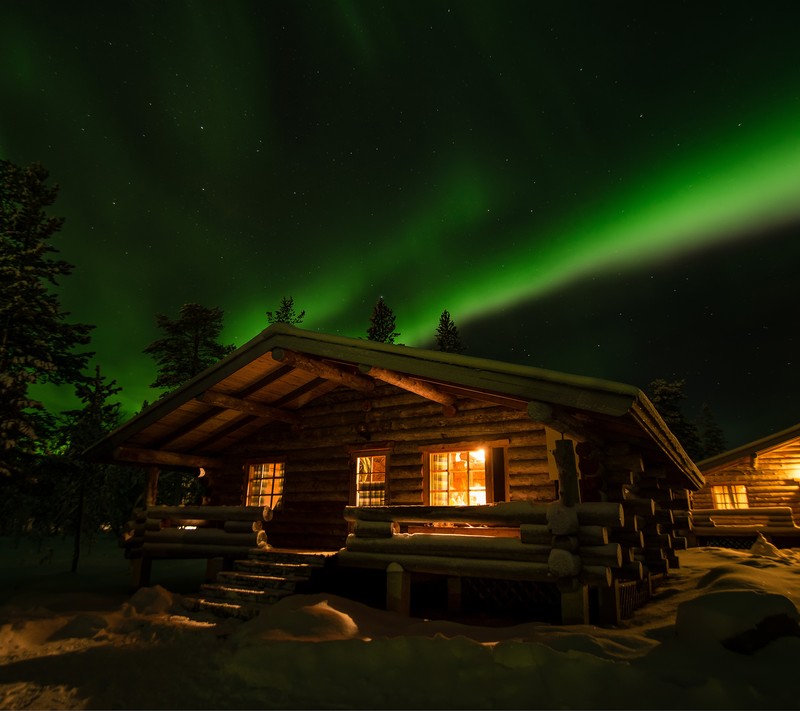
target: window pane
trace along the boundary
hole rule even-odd
[[[356,506],[375,506],[386,505],[386,455],[382,456],[357,456],[356,461]]]
[[[250,506],[268,506],[272,509],[277,509],[281,507],[284,477],[284,463],[260,463],[250,465],[248,477],[248,491],[245,503]]]
[[[429,454],[430,476],[429,488],[430,496],[430,505],[447,505],[456,506],[479,505],[486,503],[486,486],[485,449],[469,450],[458,450]]]
[[[722,485],[712,487],[712,492],[715,508],[725,509],[744,508],[748,508],[748,501],[745,485]]]

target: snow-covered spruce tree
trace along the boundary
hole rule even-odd
[[[282,297],[281,306],[275,312],[271,311],[266,312],[267,321],[270,325],[276,323],[285,323],[291,325],[299,325],[303,320],[305,316],[305,309],[297,314],[294,307],[293,297]]]
[[[68,313],[62,310],[58,296],[53,290],[60,278],[71,274],[73,265],[52,257],[58,250],[50,243],[63,226],[63,219],[49,216],[45,212],[56,200],[58,187],[47,186],[48,172],[38,163],[22,168],[7,160],[0,160],[0,474],[19,474],[30,463],[34,453],[37,430],[41,430],[45,407],[29,395],[30,385],[44,383],[65,384],[78,382],[91,353],[75,350],[89,343],[92,326],[67,322]]]
[[[450,353],[457,353],[462,352],[464,348],[461,341],[459,332],[448,311],[444,310],[441,315],[435,338],[437,350]]]
[[[207,307],[194,303],[181,305],[177,319],[172,319],[163,314],[157,314],[155,322],[164,335],[146,347],[143,352],[154,358],[158,369],[158,377],[149,387],[157,389],[165,389],[165,394],[177,388],[234,350],[235,346],[219,344],[219,337],[223,327],[223,310],[218,307]]]
[[[401,334],[395,331],[395,315],[391,308],[387,306],[382,296],[381,296],[374,307],[370,320],[370,325],[367,330],[367,334],[368,340],[390,344],[394,344],[394,339]]]

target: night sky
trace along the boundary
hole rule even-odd
[[[181,303],[196,302],[225,309],[224,342],[242,345],[267,325],[264,315],[288,295],[307,313],[303,327],[350,336],[365,336],[372,308],[380,295],[396,313],[401,344],[430,347],[441,310],[448,309],[461,332],[467,353],[645,386],[656,377],[687,379],[687,415],[709,402],[732,447],[797,423],[800,229],[800,2],[621,2],[465,1],[103,2],[3,0],[0,4],[0,155],[22,165],[41,160],[62,189],[52,213],[67,218],[55,245],[76,268],[59,289],[72,320],[94,324],[95,361],[125,389],[121,396],[129,414],[154,397],[155,363],[141,352],[157,336],[155,313],[176,316]],[[68,402],[51,391],[48,401],[57,409]]]

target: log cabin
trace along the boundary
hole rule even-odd
[[[739,548],[750,547],[760,534],[779,547],[791,547],[800,545],[800,528],[796,523],[800,514],[800,423],[789,428],[706,459],[697,464],[706,479],[706,485],[693,495],[694,540],[698,545],[720,545]]]
[[[293,588],[247,593],[247,576],[275,577],[276,567],[312,563],[334,573],[322,579],[354,582],[379,577],[386,607],[405,612],[414,610],[415,591],[426,581],[444,581],[447,606],[457,609],[466,599],[499,599],[510,594],[530,605],[556,595],[565,622],[616,621],[648,598],[660,579],[679,564],[677,551],[685,546],[691,525],[690,494],[704,485],[703,477],[649,400],[638,388],[613,382],[474,357],[329,335],[276,323],[218,363],[146,409],[90,448],[91,458],[139,465],[148,468],[147,497],[127,532],[126,553],[135,561],[138,584],[147,583],[150,559],[198,556],[217,562],[215,589],[232,598],[267,602]],[[206,480],[206,498],[200,506],[155,506],[159,467],[191,469]]]

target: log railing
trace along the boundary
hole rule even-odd
[[[521,501],[469,507],[436,507],[414,506],[345,507],[345,518],[353,524],[353,532],[347,538],[345,548],[337,554],[339,565],[387,570],[387,606],[398,611],[408,612],[410,587],[405,573],[441,574],[450,578],[485,577],[556,583],[562,594],[562,607],[577,593],[584,593],[589,586],[605,592],[612,591],[617,581],[643,578],[644,565],[636,558],[639,552],[644,560],[643,532],[636,529],[643,526],[644,517],[630,513],[627,529],[625,507],[621,503],[589,502],[566,506],[563,501],[536,503]],[[459,533],[459,528],[435,528],[440,533],[399,533],[401,524],[469,524],[470,535]],[[517,527],[519,534],[516,538],[492,536],[490,526]],[[566,621],[571,621],[569,612],[561,611]],[[582,606],[579,614],[583,622],[586,612]],[[485,535],[475,534],[485,525]]]
[[[270,520],[272,511],[268,508],[249,506],[156,506],[135,510],[133,519],[126,525],[121,542],[126,554],[134,562],[134,584],[138,587],[149,584],[152,559],[183,559],[197,558],[209,560],[245,558],[252,548],[267,545],[266,534],[263,530],[263,521]]]
[[[767,507],[720,509],[695,509],[692,513],[694,525],[694,534],[699,537],[706,536],[751,536],[756,533],[796,535],[800,534],[800,529],[795,522],[791,506],[773,506]]]

